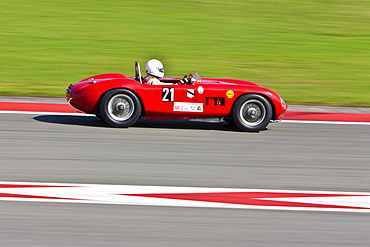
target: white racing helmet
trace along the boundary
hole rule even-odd
[[[162,62],[156,59],[150,59],[146,64],[146,72],[149,74],[159,78],[163,78],[164,76],[164,68]]]

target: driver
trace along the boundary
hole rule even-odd
[[[173,84],[177,85],[179,83],[162,82],[159,80],[164,77],[164,68],[163,63],[156,59],[151,59],[146,63],[146,67],[147,76],[142,80],[148,85],[169,85],[169,84],[173,85]],[[189,74],[190,75],[185,75],[184,78],[180,79],[179,84],[186,85],[190,85],[192,82],[193,75]]]
[[[164,68],[163,63],[156,59],[150,59],[146,64],[146,69],[147,75],[144,79],[144,82],[149,85],[164,85],[169,83],[167,83],[161,82],[159,79],[164,77]]]

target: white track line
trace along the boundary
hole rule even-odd
[[[221,208],[248,209],[316,211],[351,212],[363,212],[370,213],[370,193],[347,192],[313,191],[240,189],[230,188],[186,187],[155,186],[125,185],[85,184],[59,183],[12,182],[4,181],[0,181],[0,201],[46,202],[65,203],[112,204],[121,205],[160,206],[185,207],[198,207]],[[194,199],[184,199],[183,196],[192,198]],[[306,206],[313,203],[315,207]],[[237,201],[230,202],[230,198]],[[201,193],[209,193],[205,195]]]
[[[0,114],[17,114],[34,115],[67,115],[84,116],[92,116],[94,115],[89,115],[85,113],[73,113],[55,112],[45,112],[27,111],[0,111]]]
[[[95,116],[91,114],[81,113],[67,113],[55,112],[51,112],[21,111],[0,111],[0,114],[16,114],[37,115],[55,115],[76,116]],[[329,121],[312,121],[292,120],[282,120],[281,123],[288,123],[309,124],[323,124],[344,125],[362,125],[369,126],[370,124],[369,122],[349,122]]]
[[[280,122],[285,123],[292,123],[309,124],[328,124],[345,125],[370,125],[370,123],[368,122],[348,122],[330,121],[311,121],[293,120],[283,120]]]

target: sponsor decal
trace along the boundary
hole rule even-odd
[[[234,96],[234,92],[231,90],[229,90],[226,92],[226,96],[229,98],[233,98]]]
[[[187,89],[187,97],[189,98],[193,98],[195,95],[195,90],[193,89]]]
[[[174,106],[173,111],[190,112],[203,112],[203,103],[194,103],[178,102],[174,102]]]
[[[199,94],[203,94],[204,90],[205,89],[201,86],[198,87],[198,92]]]

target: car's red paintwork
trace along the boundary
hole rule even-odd
[[[130,78],[122,74],[116,73],[109,73],[89,77],[75,84],[71,84],[67,90],[67,101],[74,107],[84,112],[91,114],[99,114],[99,109],[102,98],[105,93],[114,89],[126,89],[131,91],[137,96],[141,103],[141,107],[142,111],[141,116],[145,119],[177,119],[225,117],[230,115],[234,104],[241,95],[248,94],[257,94],[262,96],[267,99],[271,104],[273,111],[271,120],[278,120],[282,118],[287,110],[287,106],[281,97],[275,92],[251,82],[241,80],[225,79],[216,79],[204,78],[195,82],[191,85],[171,84],[175,82],[179,82],[180,78],[165,78],[160,80],[169,83],[168,85],[148,85],[140,82],[134,78]],[[199,103],[198,110],[188,111],[176,111],[175,106],[178,102],[189,103]],[[164,95],[167,91],[171,91],[172,95]]]

